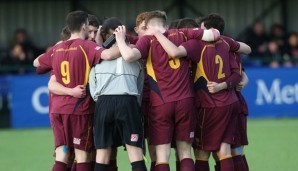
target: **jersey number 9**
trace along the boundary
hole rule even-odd
[[[61,70],[62,80],[65,85],[66,85],[70,83],[70,77],[69,66],[69,62],[67,61],[62,61],[61,66]]]

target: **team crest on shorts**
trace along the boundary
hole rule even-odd
[[[137,142],[138,140],[138,134],[131,134],[131,142]]]
[[[73,138],[73,143],[79,145],[80,145],[81,139],[77,138]]]

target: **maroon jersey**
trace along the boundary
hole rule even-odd
[[[89,76],[90,68],[95,64],[99,62],[101,53],[104,49],[99,47],[93,42],[80,39],[75,39],[71,40],[68,40],[54,46],[51,51],[50,51],[45,54],[48,58],[52,58],[52,68],[58,82],[64,86],[69,88],[73,88],[79,85],[87,85]],[[94,105],[93,101],[90,96],[85,96],[87,97],[83,99],[79,99],[71,96],[66,96],[52,95],[52,106],[51,113],[68,114],[93,114],[94,110]]]
[[[243,113],[244,114],[248,115],[248,107],[246,101],[241,92],[242,91],[236,91],[236,94],[240,103],[242,107]],[[243,71],[242,65],[241,58],[239,54],[237,53],[232,53],[231,51],[231,56],[234,56],[237,62],[240,69],[240,71],[239,69],[241,76]]]
[[[182,44],[188,52],[188,58],[196,63],[194,77],[194,85],[196,93],[196,106],[200,107],[214,107],[225,106],[233,103],[237,101],[237,98],[234,90],[229,89],[225,90],[212,94],[208,92],[207,83],[210,81],[219,83],[224,82],[230,77],[232,72],[232,67],[237,75],[236,79],[236,83],[240,83],[241,77],[239,71],[239,67],[235,61],[235,58],[230,56],[229,52],[232,51],[234,52],[238,50],[240,46],[239,43],[228,37],[221,36],[221,38],[217,41],[213,43],[194,40]],[[198,50],[194,53],[192,53],[192,49]]]
[[[150,100],[153,106],[157,106],[166,103],[180,100],[191,97],[194,97],[190,75],[189,63],[186,58],[174,59],[168,55],[160,44],[154,36],[144,36],[136,43],[136,48],[140,51],[142,58],[146,59],[146,71],[147,71],[150,88]],[[203,34],[203,30],[199,29],[183,29],[179,30],[169,30],[164,33],[165,36],[176,45],[178,46],[187,40],[187,37],[201,39]]]

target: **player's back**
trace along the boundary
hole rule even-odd
[[[52,63],[53,71],[56,77],[57,82],[61,84],[66,87],[72,88],[78,85],[87,85],[89,76],[90,69],[90,65],[92,65],[94,61],[93,57],[88,50],[88,48],[90,41],[79,39],[75,39],[71,40],[65,41],[57,45],[54,49],[52,56]],[[94,108],[90,96],[86,96],[86,98],[80,103],[82,104],[78,104],[78,99],[71,96],[60,96],[54,95],[55,100],[53,100],[53,104],[54,108],[52,112],[55,113],[62,112],[62,114],[72,114],[70,113],[79,114],[89,114],[93,113]],[[75,109],[74,109],[76,105],[81,105]]]
[[[234,91],[227,90],[223,90],[213,94],[209,93],[207,86],[206,87],[207,82],[214,82],[218,83],[225,82],[226,79],[231,76],[231,69],[230,64],[231,60],[230,55],[230,50],[235,47],[229,47],[232,45],[226,41],[227,37],[221,37],[219,40],[213,43],[203,42],[200,45],[202,49],[199,60],[197,62],[195,77],[195,87],[197,94],[196,103],[203,107],[207,107],[224,106],[232,103],[238,100],[237,99]]]
[[[149,78],[150,87],[155,93],[151,98],[153,105],[159,105],[164,103],[171,102],[191,97],[194,97],[190,75],[189,60],[185,59],[187,58],[174,59],[168,55],[158,41],[154,37],[151,41],[151,48],[148,55],[146,67]],[[179,30],[167,30],[164,34],[168,39],[178,46],[187,40],[183,32],[179,32]]]

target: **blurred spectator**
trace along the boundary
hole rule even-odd
[[[264,58],[263,59],[263,64],[264,64],[268,65],[269,63],[269,66],[274,68],[279,67],[280,63],[284,62],[282,60],[282,56],[280,48],[278,44],[278,40],[274,39],[273,39],[268,42],[268,49]]]
[[[265,28],[263,22],[260,20],[256,20],[253,24],[251,30],[250,28],[247,34],[247,39],[244,41],[251,47],[252,51],[252,52],[249,56],[255,59],[259,59],[264,56],[266,52],[267,46],[268,37],[265,31]]]
[[[23,47],[20,43],[17,43],[12,46],[9,52],[8,57],[7,57],[2,61],[2,65],[4,65],[14,67],[18,67],[14,69],[8,68],[10,71],[7,72],[9,73],[17,73],[21,74],[26,72],[27,69],[26,68],[30,65],[32,65],[32,61],[28,59],[28,57]]]
[[[285,50],[283,56],[283,58],[285,58],[293,61],[294,65],[297,65],[298,63],[298,36],[297,32],[291,32],[287,37],[285,45]]]
[[[43,51],[35,47],[29,38],[26,30],[24,29],[17,29],[14,33],[14,34],[9,50],[8,48],[8,53],[5,58],[1,61],[1,64],[6,66],[8,71],[3,73],[24,73],[31,70],[31,68],[33,61],[39,54],[43,53]]]
[[[275,39],[277,43],[281,50],[283,50],[285,45],[285,32],[283,26],[280,24],[274,24],[271,26],[270,33],[270,39]]]
[[[35,46],[31,41],[27,32],[25,29],[18,29],[14,32],[14,36],[11,45],[11,50],[17,45],[23,46],[22,47],[22,48],[25,54],[26,58],[27,61],[31,61],[31,64],[35,58],[36,57],[43,52]]]

